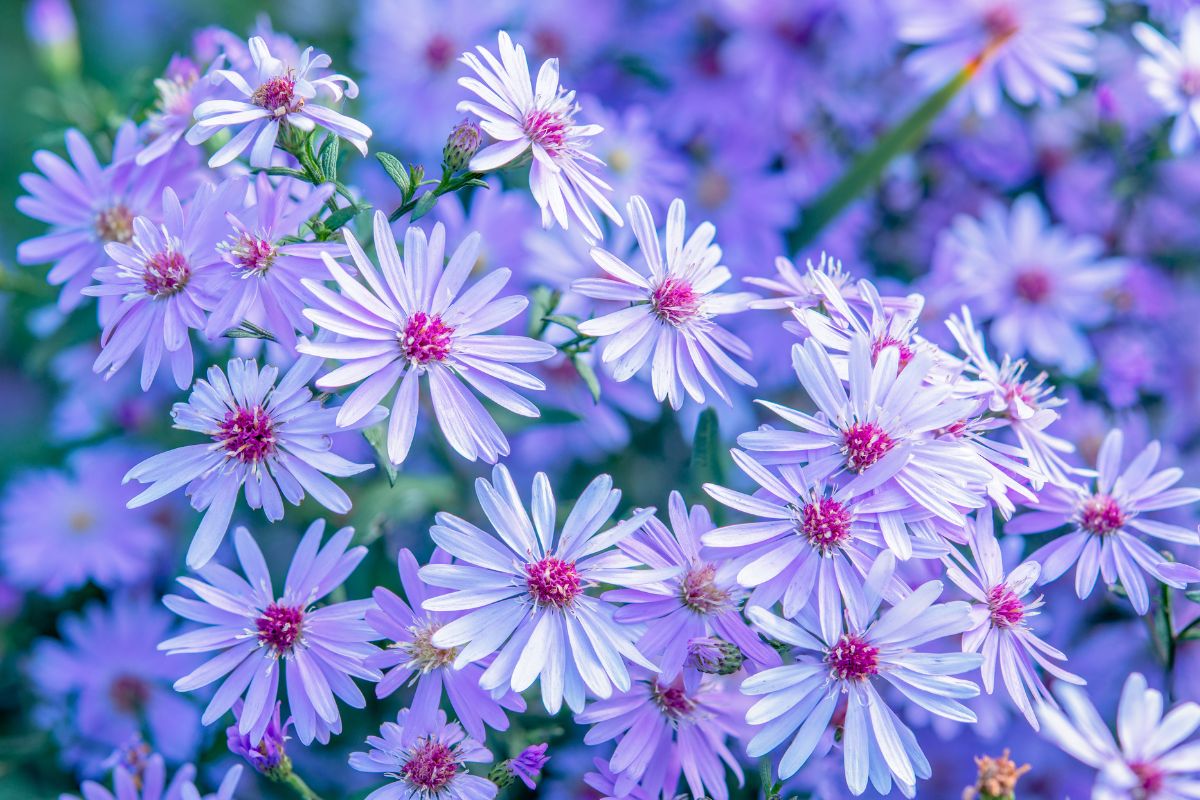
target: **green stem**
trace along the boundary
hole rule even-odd
[[[0,263],[0,293],[8,292],[25,294],[37,298],[52,298],[55,294],[54,287],[23,272],[8,269]]]
[[[321,800],[320,796],[311,789],[296,772],[290,772],[282,781],[294,790],[301,800]]]
[[[443,172],[441,178],[433,188],[419,196],[415,194],[394,211],[389,217],[389,221],[394,222],[412,212],[425,195],[431,193],[436,198],[458,191],[473,181],[482,177],[482,173],[467,172],[455,177]]]

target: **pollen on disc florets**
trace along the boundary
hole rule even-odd
[[[169,248],[154,254],[147,258],[144,264],[142,277],[143,287],[146,294],[157,299],[169,297],[183,290],[187,285],[191,276],[191,269],[184,255],[174,248]]]
[[[806,538],[812,546],[819,549],[824,553],[828,553],[844,544],[851,536],[850,524],[852,515],[845,505],[831,497],[818,497],[797,511],[797,522],[798,532]]]
[[[431,362],[444,360],[450,353],[454,328],[444,323],[439,316],[431,315],[419,311],[409,316],[400,340],[401,349],[405,358],[414,364],[424,366]]]
[[[422,797],[427,796],[433,797],[456,776],[460,768],[459,762],[451,748],[447,745],[429,738],[425,738],[418,741],[411,749],[408,759],[400,769],[400,773],[405,781],[420,792]]]
[[[700,312],[701,298],[695,291],[691,284],[685,280],[674,277],[668,277],[651,292],[651,307],[654,313],[661,321],[677,327],[697,317]]]
[[[525,566],[527,588],[536,605],[559,608],[569,607],[583,590],[583,584],[574,563],[551,557],[546,557],[537,562]]]
[[[863,637],[855,634],[844,634],[827,653],[825,660],[835,678],[842,680],[854,680],[863,681],[879,673],[878,656],[878,648],[869,644]]]
[[[289,655],[302,636],[305,614],[303,609],[298,606],[294,606],[271,603],[255,621],[258,642],[262,645],[269,648],[276,657]]]
[[[258,87],[254,92],[251,98],[251,102],[269,111],[276,117],[284,116],[300,109],[304,104],[304,99],[295,96],[295,79],[289,74],[270,78]]]
[[[684,606],[699,614],[713,614],[728,607],[731,596],[729,591],[717,585],[715,565],[705,563],[691,568],[684,576],[680,583],[680,598]]]
[[[277,437],[271,415],[261,406],[257,405],[251,408],[240,407],[227,411],[213,439],[221,443],[228,456],[248,464],[254,464],[262,461],[275,452],[277,444]]]
[[[873,465],[894,448],[896,442],[880,426],[871,422],[858,422],[843,431],[843,442],[842,451],[846,458],[846,465],[849,470],[861,473]]]
[[[1114,532],[1122,528],[1126,520],[1126,516],[1115,499],[1108,494],[1094,494],[1084,500],[1079,509],[1079,524],[1082,529],[1091,534],[1103,536]]]
[[[409,657],[408,667],[424,673],[451,665],[459,653],[458,648],[440,648],[432,645],[432,637],[441,626],[435,623],[411,627],[412,638],[410,642],[398,643],[394,646],[404,651]]]
[[[988,607],[993,626],[999,628],[1009,628],[1018,625],[1025,616],[1025,606],[1018,596],[1006,584],[999,584],[991,589],[988,594]]]

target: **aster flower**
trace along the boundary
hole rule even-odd
[[[741,787],[745,780],[737,757],[729,748],[726,740],[739,738],[747,729],[741,718],[745,705],[722,688],[723,683],[710,677],[693,689],[686,688],[681,676],[672,680],[641,673],[629,690],[592,703],[575,717],[576,723],[592,726],[584,737],[584,744],[593,746],[616,739],[616,746],[607,764],[615,775],[613,795],[623,797],[636,786],[652,797],[675,797],[682,775],[692,796],[729,800],[725,771],[727,767]]]
[[[194,783],[196,771],[192,764],[186,764],[179,768],[168,784],[165,765],[161,754],[153,753],[134,764],[119,764],[113,770],[113,792],[95,781],[85,781],[80,787],[84,800],[231,800],[243,770],[242,765],[235,765],[227,770],[216,793],[201,795]],[[59,800],[80,800],[76,795],[62,794]]]
[[[1039,578],[1041,567],[1036,561],[1026,561],[1006,575],[999,545],[995,537],[992,509],[984,508],[976,512],[969,542],[973,565],[954,550],[956,561],[948,559],[946,576],[974,601],[971,612],[972,627],[963,636],[963,651],[982,653],[984,659],[981,672],[984,691],[993,694],[996,672],[999,667],[1007,691],[1014,704],[1034,728],[1039,728],[1034,705],[1054,701],[1036,671],[1038,666],[1059,680],[1081,685],[1086,682],[1053,662],[1066,660],[1066,655],[1038,637],[1030,627],[1029,620],[1038,615],[1044,603],[1041,597],[1027,600],[1027,595]]]
[[[885,555],[874,568],[866,606],[861,609],[848,608],[849,615],[832,630],[825,630],[808,608],[792,623],[754,606],[747,615],[764,633],[795,648],[796,663],[765,670],[743,681],[742,692],[761,697],[746,713],[747,722],[763,726],[746,748],[751,758],[768,754],[792,737],[777,767],[781,780],[790,777],[809,760],[839,706],[845,707],[842,742],[846,783],[855,796],[865,791],[869,779],[875,790],[886,797],[894,778],[904,795],[913,796],[917,779],[930,777],[930,765],[911,730],[886,703],[879,690],[885,682],[911,702],[936,715],[961,722],[975,723],[977,717],[959,701],[979,694],[975,683],[950,676],[976,669],[983,659],[978,655],[963,653],[923,653],[915,649],[925,643],[965,631],[970,625],[968,604],[958,601],[934,605],[942,589],[941,581],[927,581],[874,620],[880,601],[878,588],[890,575],[891,556]]]
[[[1151,442],[1122,470],[1123,433],[1116,428],[1106,435],[1097,460],[1098,476],[1094,484],[1048,485],[1039,495],[1032,512],[1015,518],[1005,527],[1008,534],[1038,533],[1070,525],[1072,530],[1038,549],[1029,558],[1042,564],[1042,583],[1055,580],[1075,564],[1075,591],[1081,599],[1089,596],[1099,575],[1107,586],[1121,585],[1139,616],[1149,611],[1149,596],[1143,572],[1166,585],[1179,588],[1200,580],[1200,569],[1169,560],[1138,537],[1139,533],[1177,544],[1200,545],[1198,530],[1147,518],[1146,513],[1189,505],[1200,500],[1200,488],[1171,488],[1183,477],[1183,470],[1174,467],[1154,472],[1161,450],[1158,441]]]
[[[1164,715],[1164,699],[1161,692],[1149,688],[1143,675],[1134,671],[1125,681],[1117,713],[1117,741],[1112,735],[1083,690],[1071,685],[1057,685],[1056,690],[1065,712],[1049,705],[1039,706],[1045,736],[1071,756],[1099,771],[1092,796],[1098,800],[1171,800],[1194,797],[1200,774],[1200,745],[1195,741],[1184,743],[1200,725],[1200,706],[1192,702],[1180,703]]]
[[[905,62],[910,71],[931,85],[942,85],[974,59],[980,59],[967,90],[972,104],[979,113],[990,116],[999,106],[1002,91],[1021,105],[1054,105],[1059,97],[1070,96],[1077,90],[1074,74],[1091,74],[1096,38],[1088,29],[1104,22],[1105,8],[1095,0],[1059,0],[1050,4],[1037,0],[894,0],[898,38],[905,43],[922,46]]]
[[[71,453],[63,470],[33,470],[17,474],[8,485],[0,511],[0,558],[3,562],[5,577],[16,585],[53,597],[90,581],[108,589],[142,583],[154,574],[158,558],[168,540],[166,528],[145,511],[128,511],[125,505],[134,492],[113,486],[113,476],[127,470],[132,461],[130,453],[115,448],[80,449]]]
[[[306,386],[321,364],[317,359],[300,358],[277,385],[278,368],[268,365],[260,370],[255,360],[232,359],[224,373],[217,365],[209,368],[207,378],[198,380],[187,403],[176,403],[171,413],[176,428],[206,434],[211,442],[177,448],[144,460],[125,475],[123,482],[134,480],[151,485],[129,501],[129,508],[139,508],[184,486],[194,509],[205,512],[188,550],[187,565],[194,570],[206,564],[218,548],[228,528],[239,492],[245,487],[246,503],[252,508],[262,508],[269,521],[282,520],[285,500],[298,506],[308,491],[323,507],[342,515],[352,508],[348,495],[325,475],[346,477],[371,469],[371,465],[353,463],[331,451],[336,411],[325,408]],[[381,408],[359,420],[359,427],[378,421],[384,413]]]
[[[211,99],[218,93],[219,87],[210,74],[201,76],[199,69],[191,59],[176,54],[170,61],[162,77],[154,79],[154,84],[158,97],[155,107],[148,113],[144,128],[148,144],[137,153],[135,160],[138,167],[142,167],[172,152],[181,140],[192,123],[194,109],[200,103]]]
[[[275,778],[281,777],[291,772],[291,763],[285,749],[285,744],[290,738],[286,733],[292,722],[290,718],[281,723],[281,703],[277,701],[261,740],[256,744],[252,742],[249,736],[241,732],[239,723],[244,711],[244,702],[240,698],[235,701],[233,707],[236,723],[226,728],[227,746],[230,752],[243,758],[259,773]]]
[[[226,217],[233,230],[217,247],[226,265],[215,271],[214,288],[219,299],[214,306],[206,327],[206,335],[213,338],[246,320],[262,326],[290,351],[296,347],[296,329],[307,336],[313,333],[313,324],[302,315],[309,296],[300,283],[304,279],[322,280],[327,273],[321,258],[322,253],[338,256],[346,255],[346,249],[337,243],[292,241],[335,191],[331,184],[315,188],[298,198],[292,194],[301,184],[285,177],[274,187],[266,174],[260,173],[254,185],[254,201],[244,209],[227,212]]]
[[[423,608],[432,611],[470,611],[436,630],[429,641],[437,648],[461,648],[453,666],[459,668],[499,651],[480,679],[480,687],[491,692],[506,686],[521,693],[539,679],[543,704],[550,713],[558,713],[564,698],[573,712],[582,710],[585,687],[602,699],[631,687],[626,660],[652,670],[654,666],[633,646],[640,633],[639,626],[619,624],[613,617],[614,605],[592,596],[588,590],[601,583],[618,587],[650,584],[675,575],[676,569],[644,569],[612,547],[635,532],[655,511],[647,508],[600,533],[622,496],[606,474],[595,478],[582,494],[556,536],[556,503],[545,472],[533,478],[532,521],[505,466],[497,464],[490,481],[476,479],[476,494],[496,537],[449,513],[439,513],[430,534],[435,543],[460,561],[452,565],[425,565],[418,574],[426,583],[456,590],[424,601]]]
[[[699,404],[705,401],[704,383],[728,403],[732,402],[713,364],[739,384],[757,386],[755,379],[729,357],[726,350],[743,359],[752,355],[746,343],[712,321],[717,316],[743,311],[756,296],[748,293],[720,293],[715,291],[732,277],[728,268],[719,265],[722,249],[713,243],[715,228],[707,222],[700,225],[685,242],[685,206],[679,198],[671,203],[665,233],[665,255],[646,201],[635,195],[627,206],[639,249],[649,268],[648,276],[602,248],[592,248],[591,255],[596,264],[613,278],[580,279],[574,282],[572,289],[594,299],[631,303],[626,308],[580,324],[580,331],[588,336],[607,337],[602,355],[604,363],[614,362],[613,377],[618,381],[628,380],[652,359],[652,384],[657,400],[669,399],[672,408],[680,409],[686,394]]]
[[[1069,374],[1077,374],[1093,362],[1093,351],[1082,330],[1104,323],[1111,312],[1111,300],[1106,296],[1116,290],[1126,270],[1123,260],[1103,258],[1104,244],[1099,238],[1086,235],[1077,236],[1060,227],[1051,225],[1039,200],[1029,193],[1016,199],[1009,210],[997,203],[986,206],[979,219],[960,214],[938,240],[935,260],[947,263],[957,285],[963,287],[963,298],[983,322],[991,321],[990,336],[998,350],[1016,358],[1028,353],[1041,362],[1060,367]]]
[[[619,227],[623,220],[605,195],[612,188],[594,173],[605,164],[588,150],[590,139],[603,131],[599,125],[577,125],[574,118],[579,109],[574,92],[561,88],[557,57],[543,62],[535,83],[531,82],[527,60],[523,46],[514,45],[506,31],[499,31],[499,60],[485,47],[476,47],[479,57],[467,51],[460,59],[479,77],[460,77],[459,84],[479,97],[482,102],[464,101],[455,106],[458,111],[472,113],[482,118],[481,128],[497,141],[476,153],[469,163],[473,172],[489,172],[531,155],[530,188],[541,210],[544,228],[555,222],[564,229],[568,228],[568,211],[593,238],[603,234],[587,202],[594,204]]]
[[[438,422],[450,445],[469,461],[480,457],[491,464],[510,451],[507,439],[494,420],[463,382],[485,397],[518,415],[538,417],[538,408],[506,384],[532,390],[544,390],[544,383],[511,364],[542,361],[556,354],[554,346],[521,336],[483,335],[517,316],[529,304],[525,297],[510,296],[494,300],[512,273],[507,269],[496,269],[459,295],[475,263],[479,242],[478,235],[467,236],[444,267],[445,235],[442,224],[435,225],[429,238],[415,226],[406,231],[403,263],[385,214],[376,212],[373,241],[382,266],[383,279],[351,234],[344,234],[353,261],[370,288],[363,286],[327,255],[324,262],[343,293],[336,294],[314,279],[301,281],[324,308],[304,310],[310,321],[344,338],[341,342],[302,342],[299,352],[345,362],[316,381],[317,387],[330,391],[361,381],[339,410],[337,422],[342,428],[358,424],[398,383],[388,425],[388,457],[395,465],[403,462],[409,453],[417,421],[420,381],[426,377]]]
[[[1168,115],[1175,117],[1168,140],[1173,154],[1182,155],[1192,150],[1200,133],[1200,10],[1192,8],[1184,16],[1180,26],[1181,37],[1178,45],[1144,22],[1135,23],[1132,29],[1133,35],[1147,52],[1138,61],[1138,69],[1149,93]]]
[[[320,126],[343,138],[365,156],[372,131],[366,125],[317,103],[318,92],[324,92],[336,103],[344,97],[354,98],[359,93],[356,84],[349,78],[340,74],[316,76],[332,63],[329,56],[306,48],[295,65],[271,55],[264,37],[254,36],[247,42],[254,66],[243,73],[232,70],[214,70],[214,76],[227,82],[245,98],[237,100],[208,100],[197,105],[194,112],[196,123],[185,136],[189,144],[200,144],[225,128],[242,126],[210,159],[209,166],[215,168],[230,163],[250,146],[250,165],[257,167],[269,167],[272,151],[281,133],[291,129],[306,133]]]
[[[364,659],[377,650],[370,642],[376,635],[362,617],[372,605],[370,600],[341,602],[315,607],[316,603],[340,586],[366,554],[365,546],[346,549],[355,531],[343,527],[321,546],[325,524],[321,519],[309,526],[290,563],[282,596],[276,596],[260,549],[245,527],[235,530],[234,541],[245,578],[215,563],[199,569],[200,578],[180,577],[177,581],[198,596],[199,601],[168,594],[163,603],[181,617],[201,623],[206,627],[162,641],[157,647],[171,654],[221,652],[176,682],[175,691],[188,692],[223,681],[205,710],[201,723],[208,725],[221,718],[244,693],[244,705],[237,732],[248,737],[252,747],[262,741],[274,718],[272,701],[277,697],[281,674],[286,670],[288,704],[298,737],[307,746],[315,737],[324,744],[331,732],[340,732],[340,717],[335,697],[353,708],[365,707],[365,699],[351,677],[378,682],[381,673],[364,665]]]
[[[352,753],[349,760],[350,766],[362,772],[383,773],[395,781],[370,793],[364,800],[491,800],[497,796],[497,786],[487,779],[467,773],[466,763],[490,762],[493,757],[490,751],[464,733],[460,725],[447,722],[445,713],[438,709],[430,725],[417,727],[409,709],[401,709],[395,723],[384,723],[378,736],[369,736],[366,741],[371,750]]]
[[[133,160],[140,147],[136,125],[129,121],[120,127],[115,138],[112,162],[106,167],[101,165],[86,138],[76,130],[66,132],[66,145],[71,164],[49,151],[39,150],[33,156],[34,165],[42,172],[21,174],[20,183],[28,194],[16,200],[17,208],[25,215],[51,225],[49,233],[22,242],[17,248],[17,261],[23,265],[53,263],[47,279],[53,285],[63,285],[58,302],[61,310],[70,311],[82,302],[81,290],[91,282],[93,272],[107,262],[105,247],[111,243],[128,244],[133,238],[135,217],[146,216],[157,221],[160,217],[160,203],[167,164],[163,161],[151,168],[135,168]]]
[[[638,562],[657,569],[675,569],[677,574],[661,583],[607,592],[603,599],[626,603],[614,613],[614,620],[624,623],[646,623],[646,631],[638,643],[641,653],[656,660],[661,679],[671,682],[687,668],[688,690],[694,690],[701,672],[712,669],[715,661],[707,655],[708,648],[731,645],[740,656],[760,665],[778,664],[778,655],[747,626],[740,612],[746,594],[734,579],[734,573],[722,563],[701,551],[701,538],[714,528],[706,508],[696,504],[689,513],[681,494],[675,490],[669,497],[670,529],[655,517],[649,518],[642,529],[617,545],[620,550]]]
[[[140,382],[144,392],[149,389],[165,354],[177,386],[182,390],[192,383],[193,356],[188,329],[205,327],[205,311],[215,301],[215,268],[221,261],[215,245],[224,235],[224,213],[244,200],[245,184],[235,178],[216,187],[204,183],[184,210],[174,190],[167,188],[162,194],[163,225],[155,227],[147,217],[134,218],[131,243],[113,242],[106,246],[106,253],[115,264],[98,268],[92,276],[99,282],[82,290],[86,295],[120,298],[121,302],[108,319],[101,338],[102,350],[92,369],[109,377],[123,367],[140,345],[144,351]]]
[[[806,270],[801,270],[790,260],[781,256],[775,259],[776,276],[767,278],[752,276],[744,278],[745,282],[773,292],[776,296],[754,301],[750,307],[760,309],[806,308],[818,306],[825,292],[823,284],[819,284],[815,277],[818,273],[828,278],[839,293],[854,291],[850,274],[843,270],[842,261],[822,251],[818,265],[814,265],[810,258],[806,263]]]
[[[457,648],[438,648],[431,643],[432,635],[448,622],[461,616],[463,612],[433,612],[422,609],[424,600],[447,593],[424,584],[418,575],[418,562],[408,549],[401,549],[398,560],[399,574],[407,602],[382,586],[374,589],[375,608],[368,610],[365,619],[379,636],[390,640],[388,646],[365,661],[366,666],[383,671],[384,675],[375,690],[380,699],[389,696],[402,686],[416,684],[410,704],[409,730],[418,731],[431,728],[444,691],[460,722],[472,738],[482,741],[486,738],[485,725],[499,731],[507,731],[509,724],[505,710],[525,711],[525,702],[511,690],[496,697],[479,687],[483,665],[469,663],[458,670],[452,667],[458,654]],[[450,564],[450,557],[443,551],[436,549],[430,564]]]

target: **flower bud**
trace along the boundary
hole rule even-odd
[[[1026,764],[1019,767],[1009,756],[1009,750],[1005,749],[999,757],[993,758],[988,756],[976,757],[975,761],[978,771],[978,777],[975,786],[966,788],[963,793],[963,800],[1015,800],[1015,788],[1020,777],[1030,770],[1030,766]]]
[[[514,778],[519,778],[531,790],[536,789],[536,778],[549,759],[545,754],[548,744],[542,743],[527,747],[515,758],[506,760],[499,763],[490,771],[488,779],[499,787],[504,788],[513,783]]]
[[[76,18],[68,0],[34,0],[27,7],[25,20],[27,35],[42,66],[53,79],[59,80],[77,75],[81,61]]]
[[[687,665],[707,674],[728,675],[740,669],[745,660],[745,656],[735,644],[716,637],[693,638],[688,643],[688,654]]]
[[[238,723],[231,726],[226,730],[228,749],[233,753],[242,757],[258,772],[275,781],[285,780],[290,776],[292,769],[291,762],[285,751],[285,742],[290,738],[285,734],[292,720],[280,724],[281,703],[277,702],[261,741],[256,745],[252,745],[249,736],[240,733]],[[240,721],[243,703],[239,698],[234,707],[235,717]]]
[[[478,150],[482,142],[482,133],[478,123],[465,119],[453,128],[443,149],[443,165],[448,172],[453,173],[466,169],[472,157]]]

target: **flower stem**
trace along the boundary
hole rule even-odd
[[[428,212],[441,196],[455,192],[481,179],[482,173],[466,172],[453,177],[448,172],[443,172],[441,179],[432,188],[419,196],[413,196],[394,211],[389,217],[389,221],[394,222],[417,209],[419,205],[424,205],[421,211],[421,216]]]
[[[320,796],[311,789],[296,772],[292,771],[287,774],[281,781],[292,788],[301,800],[321,800]]]

